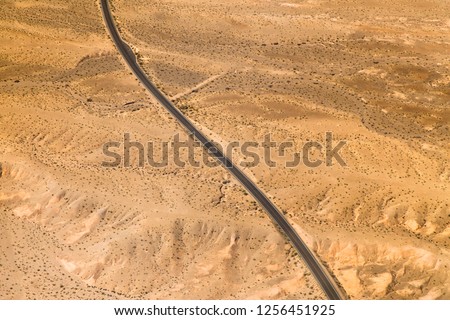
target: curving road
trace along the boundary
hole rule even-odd
[[[334,300],[339,300],[345,298],[332,278],[307,246],[284,216],[276,207],[252,181],[236,166],[201,132],[159,91],[156,87],[148,78],[137,62],[136,57],[131,49],[121,38],[115,25],[109,5],[108,0],[100,0],[104,20],[107,28],[118,50],[132,71],[142,84],[178,121],[187,131],[191,135],[201,142],[208,152],[218,160],[248,191],[260,204],[274,221],[283,231],[297,251],[302,257],[305,262],[329,299]]]

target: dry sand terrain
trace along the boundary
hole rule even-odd
[[[224,144],[233,141],[261,141],[268,132],[277,141],[293,141],[298,151],[306,140],[324,141],[325,132],[332,131],[335,139],[348,141],[341,154],[348,166],[269,168],[263,163],[246,171],[287,216],[337,279],[351,299],[450,299],[450,44],[450,1],[293,0],[223,1],[201,0],[113,0],[113,11],[125,39],[138,54],[142,66],[163,91],[210,137]],[[141,141],[171,141],[176,133],[187,140],[187,135],[143,89],[125,65],[107,35],[97,0],[5,0],[0,3],[0,223],[0,299],[252,299],[320,299],[325,297],[304,264],[264,212],[223,168],[169,166],[164,168],[138,167],[135,153],[132,167],[105,168],[100,164],[106,159],[101,147],[108,141],[122,141],[124,132]]]

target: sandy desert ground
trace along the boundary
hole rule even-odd
[[[333,132],[334,139],[348,141],[341,154],[348,166],[269,168],[263,163],[245,170],[290,219],[352,299],[450,299],[450,56],[450,1],[290,0],[213,1],[209,0],[113,0],[113,11],[125,40],[132,46],[150,77],[207,135],[223,144],[233,141],[261,141],[268,132],[277,141],[292,141],[298,149],[307,140],[323,141],[326,132]],[[181,128],[144,90],[125,65],[107,35],[97,0],[4,0],[0,5],[0,222],[0,299],[319,299],[326,298],[305,265],[259,206],[223,168],[176,166],[138,168],[136,156],[131,167],[104,168],[105,156],[101,149],[107,141],[122,141],[125,132],[138,141],[172,141],[175,134],[188,138]]]

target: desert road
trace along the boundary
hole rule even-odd
[[[279,227],[283,231],[297,251],[301,256],[329,299],[334,300],[345,299],[339,288],[332,278],[313,253],[307,246],[281,212],[276,207],[252,181],[235,165],[201,132],[165,97],[148,78],[144,71],[139,66],[135,55],[128,45],[124,42],[119,34],[114,22],[110,8],[107,0],[101,0],[101,8],[106,26],[118,50],[132,71],[142,84],[188,132],[192,136],[200,142],[212,156],[216,158],[247,190],[260,204]]]

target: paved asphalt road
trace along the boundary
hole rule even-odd
[[[109,4],[107,0],[101,0],[101,6],[105,22],[111,36],[117,48],[124,59],[135,75],[140,81],[154,96],[179,122],[188,132],[191,135],[201,142],[211,155],[215,157],[249,192],[262,206],[265,210],[284,232],[303,259],[325,292],[329,299],[334,300],[339,300],[344,298],[338,287],[322,265],[285,218],[284,216],[253,182],[236,166],[200,131],[161,93],[149,79],[137,63],[135,55],[128,45],[122,40],[115,25],[110,9]]]

